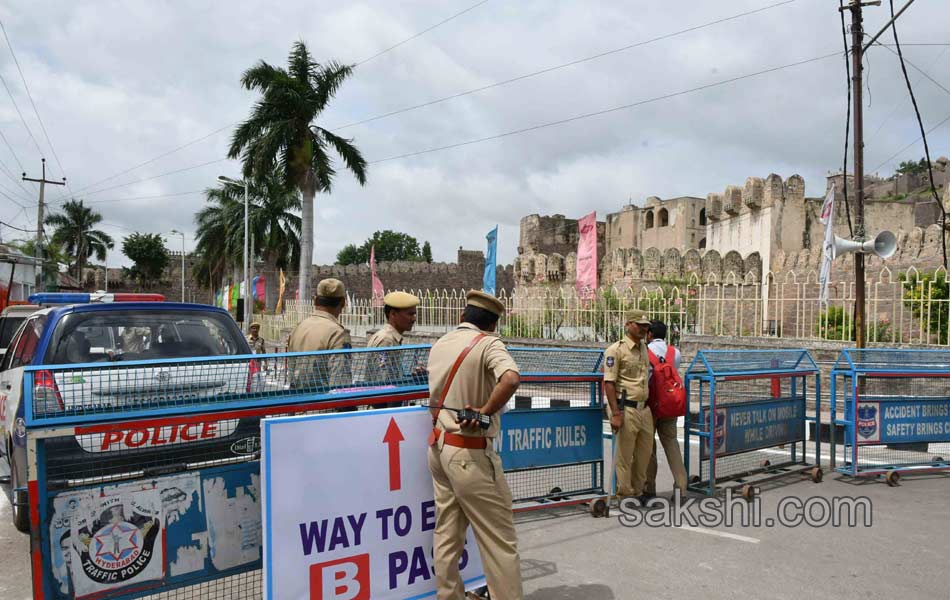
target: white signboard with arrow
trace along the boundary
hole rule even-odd
[[[275,599],[361,600],[435,598],[435,585],[432,556],[432,539],[436,516],[431,478],[427,464],[427,441],[432,419],[423,406],[366,411],[273,418],[262,420],[262,452],[264,564],[264,598]],[[471,530],[459,565],[468,589],[485,585],[482,566]]]

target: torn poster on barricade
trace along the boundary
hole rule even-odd
[[[152,581],[160,581],[164,577],[163,536],[163,519],[160,493],[155,489],[145,489],[98,497],[82,498],[71,517],[70,541],[66,546],[70,554],[71,576],[75,597],[80,598],[124,586]]]

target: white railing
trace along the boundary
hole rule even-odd
[[[580,300],[572,288],[537,286],[498,295],[508,308],[499,326],[504,336],[575,341],[610,341],[622,335],[623,314],[637,307],[670,325],[674,336],[683,333],[849,341],[854,339],[853,311],[855,286],[853,282],[831,283],[828,306],[820,304],[817,272],[787,272],[778,277],[768,272],[762,282],[729,274],[720,281],[715,278],[700,282],[695,276],[686,281],[652,282],[642,286],[617,286],[598,290],[594,300]],[[912,268],[898,276],[886,269],[866,282],[868,341],[885,343],[950,345],[948,314],[950,308],[946,270],[923,274]],[[456,327],[465,304],[465,290],[406,290],[420,297],[415,332],[443,333]],[[383,310],[369,298],[350,298],[341,320],[355,337],[384,324]],[[282,346],[290,330],[311,313],[310,307],[290,300],[281,315],[258,315],[264,337]]]

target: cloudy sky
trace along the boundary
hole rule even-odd
[[[358,63],[469,8],[474,8],[358,66],[319,123],[331,129],[777,4],[779,0],[688,1],[600,0],[466,0],[264,1],[7,0],[0,4],[0,16],[58,159],[54,158],[5,41],[0,39],[0,72],[13,97],[0,89],[0,151],[0,221],[26,229],[35,227],[36,186],[13,181],[5,172],[38,175],[41,155],[47,157],[49,177],[68,176],[69,190],[54,187],[47,195],[55,208],[69,193],[97,207],[117,241],[132,231],[161,233],[180,228],[192,247],[193,215],[204,203],[200,192],[222,174],[237,176],[240,166],[224,159],[233,125],[246,117],[256,96],[238,85],[242,72],[260,59],[282,65],[293,40],[304,40],[318,59]],[[484,249],[484,233],[499,223],[499,259],[507,263],[516,255],[519,217],[532,213],[580,216],[596,209],[599,217],[650,196],[705,195],[754,176],[802,174],[813,197],[824,192],[824,175],[841,166],[846,102],[841,26],[835,0],[792,0],[779,6],[440,103],[338,131],[353,138],[371,164],[365,188],[342,172],[331,195],[318,195],[314,261],[329,263],[344,244],[362,241],[378,229],[396,229],[431,242],[436,260],[454,260],[456,248]],[[899,161],[923,156],[918,138],[917,127],[896,57],[884,47],[870,51],[866,120],[866,169],[890,174]],[[950,4],[944,0],[918,0],[899,21],[905,57],[948,89],[950,79]],[[950,94],[909,67],[925,125],[929,128],[950,117]],[[628,105],[625,109],[449,149],[396,158]],[[950,154],[949,121],[928,137],[934,157]],[[876,32],[888,19],[888,1],[866,10],[866,30]],[[835,56],[687,93],[682,92],[838,52]],[[109,256],[110,266],[127,262],[118,249]],[[2,225],[3,240],[25,235]]]

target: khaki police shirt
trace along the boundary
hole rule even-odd
[[[616,383],[618,404],[622,397],[623,390],[627,392],[627,400],[634,401],[647,401],[649,362],[646,343],[642,339],[638,344],[633,342],[628,335],[621,340],[613,344],[606,349],[604,357],[604,381]]]
[[[246,338],[252,352],[256,354],[258,353],[262,354],[266,352],[264,339],[259,336],[253,339],[251,335],[247,335]]]
[[[368,339],[367,343],[367,347],[377,347],[398,346],[402,345],[403,337],[393,326],[387,323]]]
[[[443,406],[462,410],[467,404],[476,409],[486,405],[492,392],[500,377],[507,371],[519,372],[518,366],[497,334],[488,333],[469,353],[461,364],[450,387]],[[455,330],[443,336],[432,346],[428,361],[430,404],[435,405],[442,392],[450,371],[458,357],[474,338],[482,332],[473,324],[463,323]],[[447,432],[479,437],[496,437],[500,428],[500,413],[492,415],[490,429],[467,429],[462,431],[456,419],[457,413],[451,410],[440,410],[437,427]]]
[[[369,363],[368,369],[370,369],[371,379],[380,383],[393,383],[405,377],[407,369],[402,365],[407,356],[402,351],[388,351],[376,353],[374,362]],[[397,347],[402,345],[403,337],[394,327],[387,323],[367,340],[367,347]]]
[[[352,347],[349,331],[341,325],[333,315],[323,311],[316,311],[313,315],[300,323],[291,334],[288,343],[288,352],[310,352],[314,351],[347,349]],[[291,359],[293,367],[293,385],[297,388],[305,388],[331,386],[336,387],[347,386],[352,383],[349,356],[345,354],[326,356]]]

